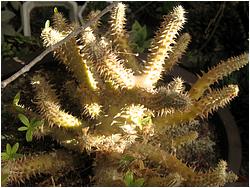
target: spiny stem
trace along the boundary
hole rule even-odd
[[[220,61],[222,62],[210,70],[206,73],[204,73],[202,77],[194,84],[189,92],[190,97],[195,100],[198,100],[203,94],[206,89],[209,89],[209,86],[214,83],[226,76],[230,74],[234,71],[238,70],[248,64],[248,58],[249,54],[247,53],[243,53],[245,54],[239,55],[240,56],[230,58],[225,61]]]
[[[172,44],[175,44],[175,39],[178,32],[182,27],[182,26],[185,22],[185,16],[184,18],[185,11],[182,6],[177,6],[170,14],[166,16],[154,40],[150,49],[151,52],[150,52],[148,56],[147,63],[143,71],[143,76],[142,74],[143,79],[141,83],[139,81],[138,86],[138,87],[147,88],[153,88],[155,83],[160,79],[161,74],[163,70],[164,60],[167,57],[169,57],[169,52],[173,51],[172,50]]]
[[[140,68],[139,64],[134,56],[126,55],[132,53],[132,51],[129,45],[129,43],[127,33],[125,29],[126,18],[125,17],[125,12],[126,6],[122,3],[118,3],[116,7],[112,10],[111,17],[111,22],[110,20],[111,26],[111,32],[112,38],[117,45],[119,50],[120,51],[125,53],[121,54],[125,61],[124,63],[125,67],[133,69],[133,71],[137,72],[141,69]]]
[[[157,123],[157,126],[163,128],[167,126],[176,126],[181,124],[192,120],[198,117],[205,118],[207,117],[209,113],[211,113],[216,110],[220,107],[223,107],[230,102],[233,98],[237,96],[238,94],[239,89],[237,85],[230,85],[220,90],[215,90],[210,93],[206,96],[205,96],[191,106],[189,110],[177,112],[171,114],[164,117],[159,117],[155,118],[155,123]]]
[[[37,102],[36,102],[42,116],[48,121],[50,125],[63,126],[61,127],[68,128],[77,129],[83,126],[83,121],[67,113],[62,110],[59,104],[59,101],[54,91],[44,78],[39,75],[35,75],[32,79],[32,83],[36,91],[36,98]]]
[[[26,156],[24,156],[20,158],[13,161],[9,161],[4,165],[2,169],[2,173],[4,173],[8,174],[8,182],[13,183],[18,183],[23,182],[24,184],[25,179],[30,179],[31,177],[41,173],[48,174],[54,174],[59,171],[62,170],[68,170],[72,169],[73,166],[76,165],[76,161],[74,159],[72,154],[63,150],[59,150],[57,151],[48,153]]]
[[[159,147],[148,144],[138,144],[132,147],[133,152],[138,152],[151,160],[159,163],[160,162],[162,166],[174,173],[178,173],[180,175],[184,178],[185,185],[190,186],[221,186],[228,182],[235,181],[236,178],[237,180],[237,176],[231,172],[226,172],[227,168],[227,163],[224,161],[220,161],[217,166],[217,167],[212,170],[213,171],[203,172],[197,172],[193,169],[189,167],[175,156],[171,155],[164,151],[159,148]]]
[[[168,73],[172,68],[178,61],[179,60],[186,50],[188,45],[191,40],[191,36],[187,33],[185,33],[179,37],[176,43],[173,47],[173,52],[169,54],[169,58],[165,59],[164,70],[165,73]]]

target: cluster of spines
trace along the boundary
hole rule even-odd
[[[183,145],[183,147],[177,147],[176,154],[177,157],[186,161],[192,161],[194,160],[194,156],[197,157],[195,156],[205,155],[205,157],[207,153],[210,153],[209,157],[207,158],[212,159],[212,157],[215,153],[214,147],[216,144],[214,141],[213,142],[209,136],[204,136],[206,137],[200,137],[194,141],[187,144]],[[204,158],[203,161],[208,160]],[[196,161],[193,162],[196,163]]]
[[[173,139],[172,140],[172,147],[176,148],[181,147],[186,144],[188,144],[194,141],[198,138],[198,133],[195,131],[191,131],[189,132],[184,135],[176,137]]]
[[[151,108],[157,111],[159,111],[162,109],[167,108],[171,108],[175,110],[185,110],[186,107],[190,105],[190,101],[186,93],[179,93],[169,89],[165,87],[161,87],[157,89],[157,92],[147,99],[150,101],[146,101],[147,105],[151,110]]]
[[[96,17],[101,11],[99,10],[93,10],[95,11],[91,11],[87,16],[87,21],[89,21]],[[100,20],[97,21],[97,22],[90,26],[93,31],[97,29],[101,24]]]
[[[70,32],[72,31],[72,27],[68,24],[66,19],[64,17],[62,13],[58,12],[58,10],[55,6],[54,11],[54,13],[52,18],[53,22],[53,27],[60,32]]]
[[[168,82],[167,89],[172,91],[174,91],[172,92],[183,93],[185,91],[184,82],[181,77],[177,77],[173,79],[173,82],[172,80],[169,84]]]
[[[60,41],[66,37],[66,35],[56,30],[51,28],[52,27],[45,27],[42,32],[41,35],[42,40],[43,38],[43,45],[46,47],[53,46],[51,45],[55,44]]]
[[[150,110],[146,108],[142,105],[138,105],[132,104],[133,105],[129,105],[121,109],[121,112],[120,112],[114,116],[114,119],[111,125],[120,125],[120,128],[124,129],[122,130],[129,134],[134,134],[137,132],[136,128],[139,128],[137,129],[142,130],[144,126],[151,126],[152,124],[151,118],[153,115],[153,114]]]
[[[111,83],[115,89],[121,89],[125,88],[129,89],[133,88],[135,84],[134,81],[134,77],[133,73],[131,69],[126,69],[122,63],[115,54],[111,53],[112,52],[108,52],[104,54],[103,53],[103,57],[94,61],[98,62],[96,64],[96,69],[101,76],[107,81]]]

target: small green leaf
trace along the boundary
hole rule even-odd
[[[8,160],[9,159],[9,155],[5,152],[2,152],[1,155],[1,159],[4,160]]]
[[[17,142],[12,148],[11,152],[12,154],[16,154],[17,151],[19,147],[19,143]]]
[[[18,116],[21,122],[28,127],[30,126],[30,124],[28,118],[23,114],[18,114]]]
[[[134,185],[139,187],[143,186],[144,182],[144,179],[142,178],[138,178],[140,179],[135,180]]]
[[[20,127],[19,126],[18,131],[24,131],[28,130],[28,127],[24,126]]]
[[[18,103],[20,99],[20,90],[15,96],[13,100],[13,104],[14,106],[18,105]]]
[[[28,130],[26,133],[26,140],[27,142],[31,142],[32,141],[32,137],[33,133],[32,130]]]
[[[133,173],[131,171],[127,171],[124,177],[124,182],[126,186],[131,186],[133,183]]]
[[[9,155],[11,155],[11,147],[9,143],[6,145],[6,153]]]
[[[50,20],[47,20],[45,23],[45,28],[49,28],[50,24]]]
[[[54,13],[58,13],[58,10],[56,6],[54,9]]]
[[[132,26],[132,31],[139,31],[141,29],[141,25],[140,24],[136,19]]]
[[[133,25],[132,24],[132,28],[130,36],[132,43],[134,43],[132,47],[133,50],[138,53],[142,53],[145,49],[146,48],[144,44],[146,42],[147,36],[147,29],[145,25],[142,27],[138,21],[135,21]]]

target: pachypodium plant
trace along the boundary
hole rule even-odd
[[[165,85],[157,86],[162,76],[170,71],[186,50],[191,38],[188,33],[178,34],[186,21],[185,17],[186,13],[182,6],[175,7],[172,12],[165,16],[160,27],[151,43],[146,61],[141,63],[131,48],[128,33],[125,29],[126,20],[125,15],[126,6],[122,3],[118,3],[116,7],[111,11],[110,28],[105,35],[98,33],[99,23],[90,26],[76,37],[71,39],[58,48],[54,50],[54,54],[75,78],[76,87],[70,92],[72,98],[76,99],[81,107],[82,113],[74,116],[63,109],[58,96],[60,86],[53,85],[46,74],[41,72],[33,76],[31,81],[35,95],[33,100],[36,105],[36,110],[22,106],[24,115],[38,119],[45,119],[44,126],[35,128],[32,134],[38,138],[48,134],[65,148],[64,153],[69,153],[58,158],[60,151],[56,151],[54,155],[46,154],[32,158],[32,169],[21,164],[30,158],[22,158],[22,163],[18,162],[5,166],[10,172],[14,169],[19,172],[15,178],[15,173],[11,173],[10,183],[20,182],[39,172],[54,173],[53,167],[58,170],[61,164],[62,169],[73,164],[69,156],[71,150],[81,153],[87,151],[88,154],[95,152],[95,159],[93,185],[105,186],[222,186],[226,183],[237,181],[237,175],[227,169],[227,163],[221,160],[209,169],[197,169],[189,164],[187,146],[192,145],[196,148],[198,152],[211,148],[213,144],[211,140],[200,137],[198,128],[202,123],[201,119],[205,119],[216,110],[226,105],[237,96],[239,89],[237,85],[229,85],[219,89],[211,89],[211,85],[224,77],[246,65],[248,61],[248,53],[223,61],[201,76],[188,92],[181,77],[177,77]],[[41,35],[45,47],[49,47],[63,39],[76,28],[78,24],[69,24],[60,12],[56,8],[53,16],[52,27],[47,21]],[[53,161],[61,161],[46,167],[42,160]],[[93,11],[87,19],[92,19]],[[27,176],[20,175],[23,171]]]

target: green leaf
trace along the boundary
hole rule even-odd
[[[141,30],[142,36],[144,41],[147,37],[147,30],[145,25],[144,25]]]
[[[50,24],[50,20],[47,20],[45,23],[45,28],[49,28]]]
[[[26,133],[26,140],[27,142],[31,142],[32,141],[32,137],[33,133],[32,130],[28,130]]]
[[[18,114],[18,116],[21,122],[28,127],[30,126],[30,124],[28,118],[23,114]]]
[[[11,155],[11,147],[9,143],[6,145],[6,153],[9,155]]]
[[[143,186],[144,182],[144,179],[142,178],[140,178],[136,180],[135,179],[134,186],[138,186],[139,187]]]
[[[140,53],[142,53],[145,49],[148,44],[146,40],[147,38],[147,29],[145,25],[142,27],[138,21],[135,21],[132,27],[131,34],[130,33],[132,43],[135,43],[132,46],[132,48],[135,52]],[[145,43],[147,44],[144,44]]]
[[[142,53],[144,50],[144,48],[142,47],[138,47],[137,50],[138,53]]]
[[[15,96],[13,100],[13,104],[14,106],[18,105],[20,98],[20,90]]]
[[[9,159],[9,155],[5,152],[2,152],[1,155],[1,159],[4,160],[8,160]]]
[[[28,130],[28,127],[24,126],[20,127],[19,126],[18,131],[24,131]]]
[[[11,19],[15,17],[15,13],[14,13],[11,11],[7,10],[3,10],[2,12],[1,10],[1,22],[4,22],[8,23]]]
[[[141,26],[139,22],[136,20],[135,21],[132,26],[132,31],[137,31],[141,30]]]
[[[148,48],[150,46],[151,42],[151,40],[148,40],[144,42],[143,46],[144,48]]]
[[[127,171],[124,177],[124,182],[126,186],[131,186],[133,183],[133,173],[131,171]]]
[[[17,142],[12,148],[11,152],[12,154],[16,154],[17,151],[19,147],[19,143]]]

